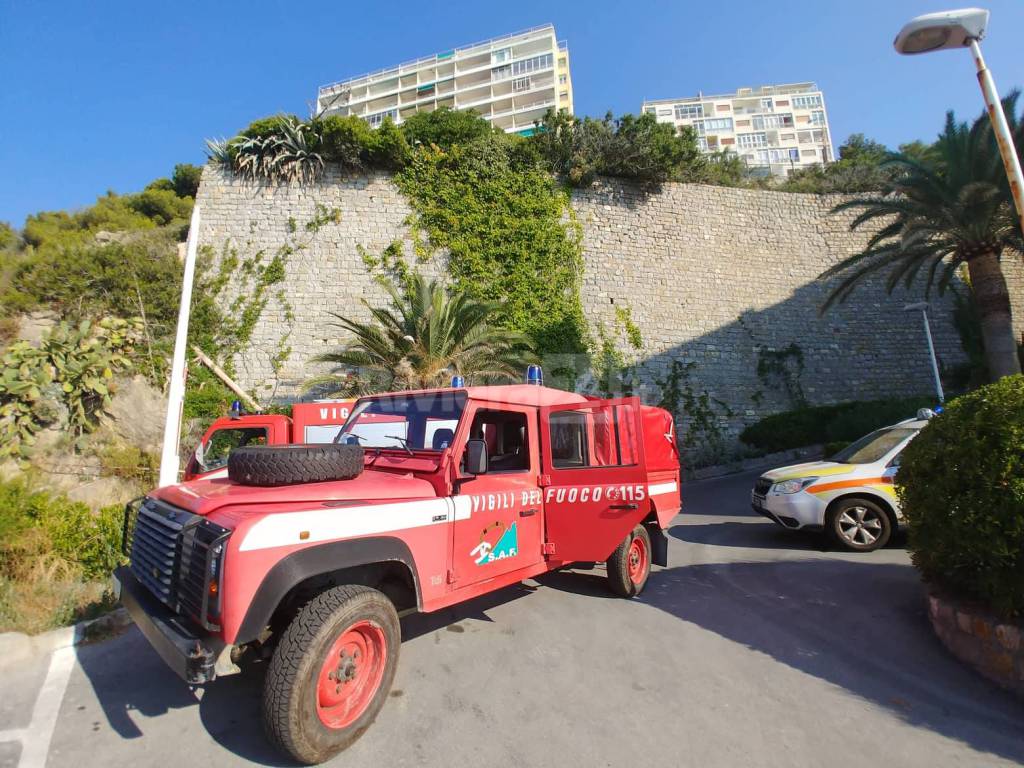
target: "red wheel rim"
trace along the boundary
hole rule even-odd
[[[336,729],[345,728],[357,720],[366,710],[375,696],[384,674],[387,656],[387,642],[382,628],[372,621],[360,621],[345,629],[333,643],[320,670],[316,692],[317,715],[325,726]]]
[[[648,558],[647,548],[643,540],[639,536],[632,539],[627,555],[628,571],[629,577],[634,584],[640,584],[643,580],[645,576],[647,568]]]

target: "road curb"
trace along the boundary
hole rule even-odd
[[[34,656],[49,654],[60,649],[97,641],[117,632],[131,624],[131,618],[123,606],[94,619],[83,621],[71,626],[60,628],[32,636],[18,632],[0,633],[0,669],[28,660]]]

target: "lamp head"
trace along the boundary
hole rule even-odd
[[[968,45],[971,40],[980,40],[984,37],[989,17],[989,10],[977,8],[962,9],[928,14],[914,18],[903,27],[893,42],[897,52],[908,55],[952,48],[960,48]]]

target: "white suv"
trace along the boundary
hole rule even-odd
[[[846,548],[860,552],[872,551],[885,545],[900,523],[901,513],[894,485],[900,453],[935,414],[928,409],[922,409],[916,418],[880,429],[860,439],[827,460],[783,467],[764,474],[757,481],[751,495],[753,509],[787,529],[823,531]]]

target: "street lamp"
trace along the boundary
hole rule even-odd
[[[913,311],[920,310],[922,315],[931,364],[939,403],[944,403],[944,394],[941,382],[927,311],[929,304],[924,301],[903,306],[904,311]]]
[[[989,18],[989,11],[978,8],[964,9],[928,14],[914,18],[903,27],[894,41],[894,46],[898,53],[909,55],[954,48],[969,47],[974,58],[979,82],[991,121],[1022,229],[1024,229],[1024,177],[1010,130],[992,77],[984,62],[979,43],[984,36]]]

